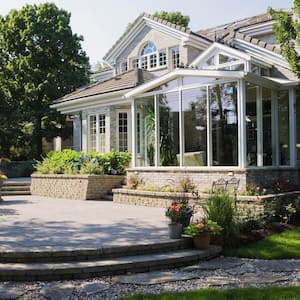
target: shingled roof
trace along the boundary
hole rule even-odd
[[[132,27],[141,19],[145,17],[146,18],[153,20],[159,23],[167,26],[171,28],[175,29],[184,33],[191,34],[202,38],[208,41],[211,41],[211,39],[205,35],[203,35],[199,33],[191,31],[190,28],[178,25],[175,24],[162,19],[160,19],[150,14],[144,13],[143,13],[137,17],[134,21],[131,26]],[[104,58],[107,56],[126,35],[128,32],[128,30],[121,35],[121,36],[113,45],[105,55]]]
[[[144,83],[156,77],[151,73],[145,70],[141,69],[133,69],[121,74],[113,77],[105,81],[92,84],[77,90],[72,93],[68,94],[61,98],[54,103],[60,103],[77,99],[93,96],[99,95],[107,93],[119,91],[135,87]]]

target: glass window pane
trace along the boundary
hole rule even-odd
[[[250,166],[257,166],[257,107],[256,103],[257,93],[258,86],[248,83],[246,83],[246,128],[247,150],[247,165]]]
[[[236,58],[221,54],[219,54],[219,64],[227,63],[230,62],[238,60]]]
[[[184,90],[182,94],[183,103],[184,119],[185,144],[184,163],[185,166],[206,166],[207,164],[207,97],[207,90],[205,86],[204,88],[200,88],[188,90]]]
[[[180,53],[179,48],[174,48],[172,49],[171,50],[172,65],[174,69],[175,68],[179,67],[180,63]]]
[[[281,91],[279,94],[278,108],[279,118],[279,129],[280,161],[280,165],[289,165],[290,163],[289,138],[289,95],[288,91]]]
[[[96,116],[94,115],[90,116],[89,117],[89,151],[96,151],[96,133],[97,127]]]
[[[99,117],[99,131],[98,136],[99,152],[101,153],[105,153],[106,151],[106,143],[105,126],[105,114],[100,114]]]
[[[137,147],[138,151],[136,161],[136,166],[154,166],[155,150],[155,125],[154,102],[154,97],[152,96],[150,97],[145,97],[136,99],[138,117],[135,118],[139,121],[139,136],[137,139]]]
[[[159,146],[160,154],[160,166],[171,166],[178,165],[177,158],[177,154],[179,154],[179,103],[178,92],[159,95],[159,115],[160,137],[160,142]]]
[[[159,65],[162,66],[166,65],[167,63],[166,50],[163,50],[159,52]]]
[[[212,125],[212,151],[213,165],[218,166],[227,166],[225,165],[236,166],[238,163],[238,137],[237,114],[237,84],[235,83],[230,83],[220,84],[210,87],[210,109]]]
[[[266,88],[262,88],[262,97],[263,119],[263,164],[266,165],[272,165],[272,130],[271,123],[272,125],[271,102],[271,90]]]
[[[127,151],[128,149],[128,116],[126,112],[123,112],[118,114],[119,122],[118,135],[119,133],[119,151]]]

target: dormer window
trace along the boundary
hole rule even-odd
[[[150,42],[147,42],[142,49],[140,53],[141,53],[140,57],[139,58],[135,58],[131,60],[132,64],[132,68],[140,68],[148,70],[155,70],[163,68],[167,65],[167,53],[166,49],[158,50],[157,49],[154,43]]]

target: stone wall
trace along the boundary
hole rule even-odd
[[[31,195],[45,196],[59,198],[73,199],[84,200],[99,200],[105,195],[112,190],[112,188],[120,186],[123,180],[124,180],[124,176],[100,175],[65,175],[63,174],[59,175],[45,174],[47,175],[37,174],[33,174],[31,177]]]
[[[196,213],[202,214],[206,202],[209,197],[209,194],[200,194],[196,197],[190,193],[155,192],[149,191],[132,190],[123,188],[124,189],[113,189],[113,202],[117,203],[155,207],[161,207],[165,208],[170,205],[172,201],[176,200],[185,199],[189,200],[189,204],[194,207]],[[283,200],[287,197],[296,196],[300,195],[300,192],[292,192],[290,193],[260,196],[238,196],[236,201],[237,209],[240,213],[241,217],[245,217],[250,216],[254,218],[261,216],[264,212],[265,207],[265,203],[268,203],[273,200],[279,201]]]
[[[267,168],[237,169],[239,168],[221,167],[199,168],[195,167],[191,168],[187,167],[179,168],[165,167],[151,168],[132,168],[127,170],[127,180],[133,175],[138,175],[144,184],[149,185],[154,185],[160,187],[169,186],[173,187],[178,186],[181,180],[186,177],[190,178],[199,190],[210,189],[212,185],[212,182],[221,178],[228,180],[234,176],[235,178],[239,179],[239,190],[242,191],[246,190],[247,184],[253,184],[265,187],[278,181],[284,181],[289,180],[291,184],[297,185],[298,179],[298,173],[296,168],[284,167],[279,168],[271,167]]]

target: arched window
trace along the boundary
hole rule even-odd
[[[141,54],[142,56],[145,55],[146,55],[157,52],[156,45],[155,47],[154,43],[150,42],[146,42],[148,43],[143,47]]]

